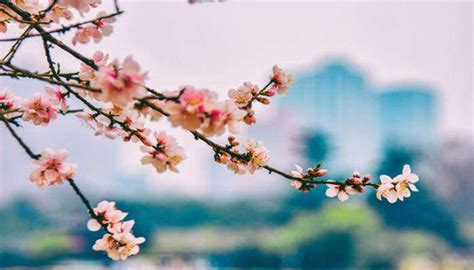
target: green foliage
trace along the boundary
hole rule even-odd
[[[330,231],[350,231],[359,235],[369,235],[373,232],[378,230],[380,226],[377,216],[369,209],[363,206],[357,205],[350,205],[330,204],[316,213],[308,213],[297,216],[286,226],[278,230],[269,236],[263,241],[262,246],[267,250],[283,253],[289,252],[306,241],[317,237]]]
[[[70,250],[73,245],[73,241],[69,235],[55,231],[38,231],[30,237],[28,241],[29,243],[28,247],[29,255],[37,257],[54,257]]]

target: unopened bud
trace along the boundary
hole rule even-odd
[[[270,97],[274,96],[276,93],[274,90],[270,89],[271,90],[268,90],[262,93],[264,95]]]
[[[359,178],[354,177],[350,179],[350,183],[354,184],[355,185],[362,185],[363,183],[361,179]]]
[[[359,185],[354,185],[353,187],[357,192],[362,193],[364,191],[364,187]]]
[[[270,104],[270,100],[268,98],[260,97],[256,99],[263,104],[267,105]]]
[[[142,141],[144,145],[148,146],[152,146],[153,145],[151,141],[147,138]]]
[[[247,114],[244,118],[243,120],[246,124],[251,125],[255,123],[256,123],[256,118],[252,115]]]
[[[351,176],[354,178],[360,178],[360,173],[358,171],[354,171],[353,175]]]
[[[328,172],[328,170],[326,169],[320,169],[314,168],[316,169],[311,168],[309,169],[308,170],[308,174],[313,177],[320,177],[325,176]]]
[[[316,175],[314,176],[319,177],[325,176],[328,172],[328,170],[326,169],[321,169],[316,171]]]
[[[364,175],[362,182],[365,183],[369,182],[371,178],[372,177],[368,174],[366,175]]]

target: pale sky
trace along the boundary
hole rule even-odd
[[[78,45],[77,49],[88,56],[99,49],[121,59],[131,54],[149,74],[150,79],[148,84],[158,89],[175,89],[184,83],[219,91],[223,96],[229,88],[239,86],[244,80],[263,84],[273,65],[277,64],[292,71],[304,70],[329,57],[345,57],[368,73],[372,84],[380,86],[410,82],[415,82],[433,87],[438,93],[440,109],[439,114],[439,129],[444,138],[461,134],[472,137],[474,133],[473,84],[473,23],[472,19],[473,5],[469,2],[427,2],[385,1],[363,2],[275,1],[255,2],[235,1],[194,5],[189,5],[184,1],[121,1],[125,14],[117,20],[113,35],[104,39],[99,45],[86,46]],[[204,177],[201,166],[209,166],[199,160],[210,157],[203,146],[197,146],[182,131],[178,138],[191,147],[187,156],[197,155],[184,165],[183,176],[165,175],[166,181],[158,181],[157,185],[165,189],[177,187],[175,181],[191,176],[195,179],[181,186],[184,194],[205,194],[206,187],[200,179]],[[137,154],[129,146],[106,142],[107,147],[115,149],[117,156],[104,166],[128,174],[142,173],[144,169],[151,179],[153,172],[138,165],[137,159],[129,157]],[[39,67],[35,61],[41,53],[37,42],[29,41],[16,61],[18,65]],[[0,149],[2,163],[9,158],[9,164],[15,163],[11,160],[24,153],[6,153],[4,144],[11,144],[12,140],[5,140],[6,131],[2,127]],[[0,182],[6,186],[7,178],[20,175],[27,175],[30,167],[0,175]],[[273,108],[258,113],[271,122]],[[17,84],[0,77],[0,88],[4,84],[13,88]],[[22,191],[24,185],[18,185],[22,188],[7,188],[9,195]],[[110,174],[94,170],[98,177],[111,178]],[[17,94],[28,96],[27,89],[14,89]],[[62,58],[66,66],[75,67],[75,63]],[[44,138],[33,137],[34,141],[43,142]],[[4,51],[6,47],[0,43],[0,52]],[[97,144],[101,144],[104,140],[98,139]],[[110,165],[115,161],[121,165]],[[16,148],[8,145],[10,151]]]

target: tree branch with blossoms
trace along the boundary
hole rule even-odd
[[[67,181],[86,208],[91,217],[86,227],[93,231],[102,229],[106,234],[93,245],[94,250],[104,250],[113,260],[124,259],[139,252],[139,245],[146,239],[132,235],[134,220],[122,221],[127,214],[117,209],[114,202],[102,201],[94,209],[72,178],[76,172],[76,165],[65,162],[67,151],[46,149],[40,154],[35,154],[19,136],[12,125],[19,127],[23,121],[38,126],[46,126],[60,116],[74,115],[94,131],[96,136],[136,143],[144,154],[140,161],[144,165],[152,165],[159,174],[168,171],[179,172],[179,166],[186,158],[185,149],[179,145],[177,140],[163,131],[152,130],[149,125],[164,118],[175,128],[181,128],[211,148],[215,161],[237,174],[252,174],[261,169],[289,180],[295,189],[306,192],[320,185],[327,185],[326,195],[346,202],[351,195],[363,193],[367,187],[376,188],[376,199],[384,198],[393,203],[411,196],[411,191],[417,191],[415,184],[419,179],[406,164],[401,174],[393,178],[384,175],[380,176],[381,183],[371,182],[371,177],[357,172],[344,180],[323,179],[329,172],[319,164],[305,170],[295,164],[295,170],[288,172],[271,166],[269,151],[261,141],[251,139],[241,142],[233,136],[228,136],[226,145],[222,145],[211,139],[227,133],[238,134],[241,125],[256,125],[257,117],[253,108],[259,104],[268,106],[275,95],[285,96],[293,82],[293,77],[275,65],[268,81],[263,88],[249,82],[228,91],[228,99],[220,101],[216,92],[186,84],[173,91],[158,91],[145,84],[149,74],[142,71],[139,64],[130,56],[121,61],[117,59],[110,60],[108,55],[99,51],[90,57],[84,55],[75,47],[88,44],[92,41],[97,43],[111,35],[116,17],[124,13],[114,0],[114,12],[100,11],[95,18],[84,18],[100,6],[102,0],[51,0],[45,7],[36,0],[0,0],[0,32],[6,32],[13,24],[25,29],[19,37],[0,38],[0,42],[12,42],[10,49],[0,62],[0,76],[21,79],[28,78],[46,83],[45,92],[36,93],[29,99],[20,98],[7,89],[0,91],[0,119],[14,138],[33,160],[35,168],[29,179],[40,187],[59,185]],[[33,71],[13,63],[24,40],[37,38],[41,42],[48,71]],[[77,62],[78,69],[63,72],[51,53],[51,49],[60,49]],[[69,109],[69,99],[76,99],[84,108]],[[70,31],[74,31],[72,41],[61,40],[59,36]],[[71,21],[78,15],[85,19],[64,25],[64,21]]]

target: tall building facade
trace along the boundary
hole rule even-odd
[[[331,60],[306,73],[296,76],[296,82],[289,93],[288,98],[282,99],[284,111],[296,111],[305,128],[323,132],[329,135],[332,148],[328,162],[332,167],[341,168],[341,173],[348,173],[350,169],[372,170],[381,152],[388,144],[396,144],[425,147],[429,147],[434,141],[436,136],[435,119],[435,98],[431,89],[424,87],[412,85],[379,89],[372,87],[367,75],[349,62],[342,60]]]

